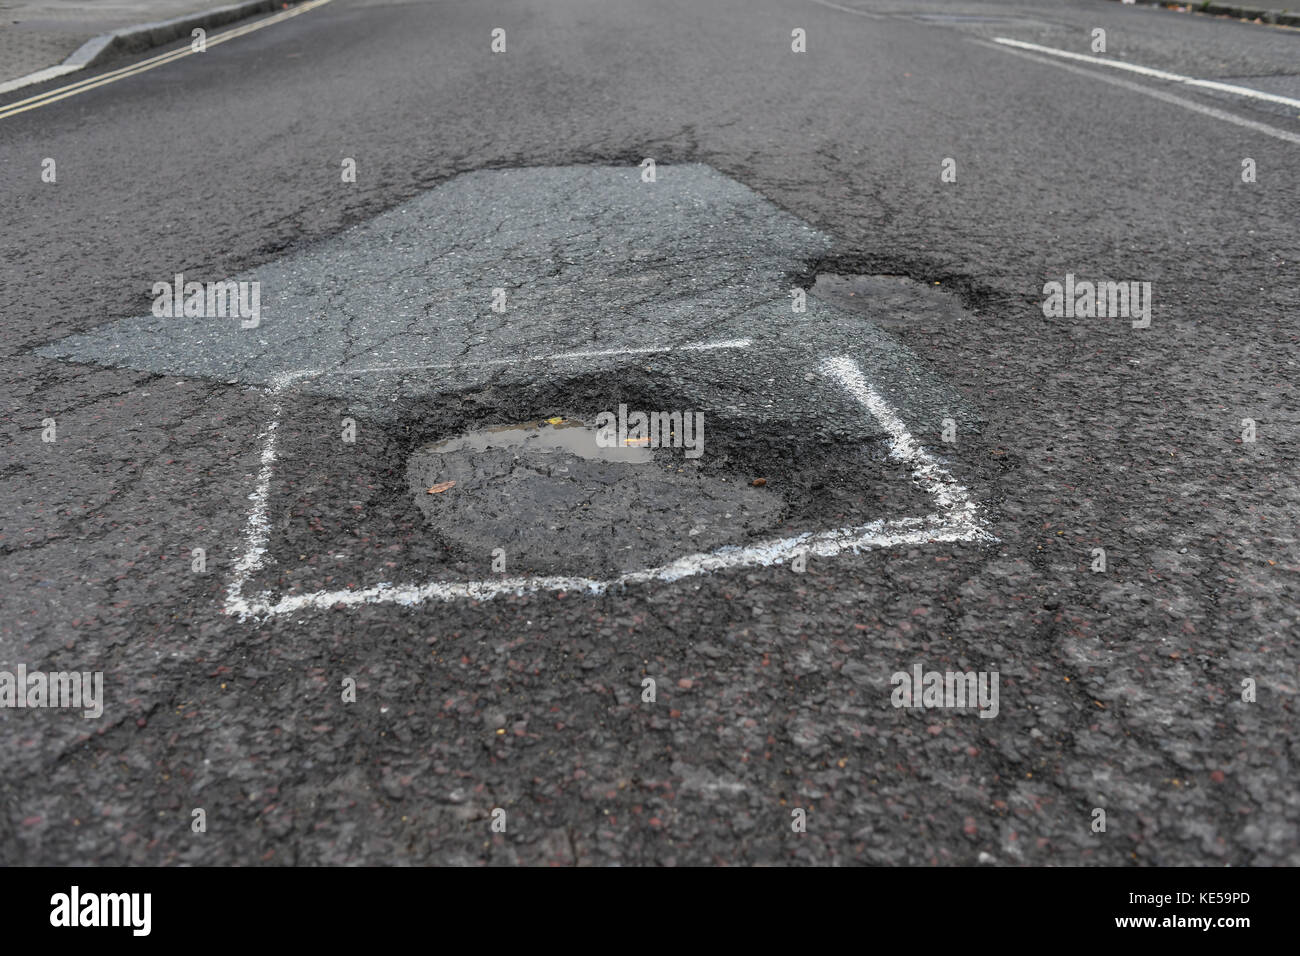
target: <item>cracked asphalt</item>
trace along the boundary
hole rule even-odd
[[[757,0],[478,3],[339,1],[158,68],[0,119],[0,376],[0,670],[103,671],[104,715],[0,707],[0,861],[8,864],[887,865],[1297,865],[1300,800],[1295,784],[1298,587],[1296,173],[1300,110],[1281,103],[1008,48],[999,37],[1089,55],[1092,30],[1106,30],[1106,59],[1300,99],[1300,32],[1095,0],[928,2]],[[559,419],[589,423],[620,406],[704,412],[704,455],[661,447],[643,462],[585,462],[562,450],[430,456],[429,445],[484,429]],[[490,581],[497,547],[510,575],[617,575],[698,553],[758,558],[593,592],[564,587],[445,599],[294,604],[292,598],[396,583]],[[766,542],[924,517],[937,507],[923,452],[979,506],[986,538],[901,540],[764,563]],[[1000,674],[998,714],[893,706],[891,675],[923,669]],[[1044,284],[1066,278],[1152,283],[1152,321],[1043,315]],[[258,280],[262,322],[152,314],[155,283]],[[869,408],[824,373],[831,356],[855,362],[881,404]],[[232,614],[232,585],[275,596],[267,613]],[[1,110],[59,82],[0,96]]]

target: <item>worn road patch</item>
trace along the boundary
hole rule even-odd
[[[833,240],[705,165],[664,166],[647,182],[636,168],[572,167],[483,171],[464,175],[331,239],[235,277],[185,275],[155,289],[154,310],[48,345],[41,355],[244,383],[264,389],[268,404],[245,535],[227,594],[226,611],[251,616],[360,603],[415,603],[537,590],[590,592],[756,564],[767,565],[903,543],[988,539],[981,516],[965,490],[914,435],[915,421],[936,438],[944,421],[974,428],[979,416],[879,325],[800,291],[794,279],[832,248]],[[699,415],[707,443],[698,456],[661,448],[647,465],[580,461],[565,449],[461,449],[432,463],[417,456],[468,431],[558,416],[578,422],[629,404],[653,413]],[[214,315],[206,284],[225,280],[257,289],[256,315]],[[356,518],[342,526],[319,523],[310,504],[322,495],[353,502]],[[436,501],[412,497],[413,483],[445,484]]]

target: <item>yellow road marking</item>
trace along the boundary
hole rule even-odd
[[[117,70],[51,90],[41,94],[0,107],[0,119],[43,106],[78,94],[158,67],[196,53],[188,41],[183,48],[159,55]],[[300,15],[332,1],[330,0],[310,0],[290,9],[217,35],[206,40],[206,48]]]

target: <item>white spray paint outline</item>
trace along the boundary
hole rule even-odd
[[[686,555],[662,565],[603,579],[574,576],[534,576],[472,581],[396,585],[385,582],[369,587],[276,596],[268,591],[247,599],[242,592],[253,573],[261,568],[271,530],[266,514],[276,455],[277,431],[282,410],[278,394],[300,380],[325,375],[383,371],[408,371],[432,367],[303,371],[277,376],[267,393],[273,401],[272,419],[261,435],[260,469],[245,532],[245,551],[235,565],[225,599],[224,612],[244,620],[314,609],[388,603],[414,606],[429,600],[489,600],[502,595],[549,591],[569,591],[597,595],[629,585],[659,581],[670,582],[705,573],[749,566],[772,566],[801,555],[833,557],[842,553],[938,542],[997,542],[986,529],[986,518],[961,484],[917,443],[902,420],[865,379],[859,366],[851,358],[840,356],[822,361],[821,374],[841,384],[887,432],[891,457],[911,468],[913,480],[934,498],[938,511],[924,517],[872,521],[863,525],[802,534],[741,547],[729,545],[711,552]],[[601,356],[748,347],[750,339],[672,347],[565,353],[510,360],[494,360],[492,364],[591,358]]]

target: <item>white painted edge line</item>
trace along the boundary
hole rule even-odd
[[[777,565],[802,553],[829,558],[843,553],[939,542],[997,542],[987,530],[982,511],[947,470],[916,441],[893,409],[866,381],[858,364],[842,355],[822,362],[821,374],[841,384],[889,434],[890,456],[912,468],[913,480],[933,496],[939,511],[926,517],[878,520],[862,525],[769,540],[745,547],[729,546],[707,553],[690,554],[659,566],[604,579],[575,576],[541,576],[472,581],[395,585],[387,582],[365,588],[290,594],[277,600],[270,591],[249,599],[242,592],[253,572],[261,568],[271,531],[267,512],[282,407],[276,395],[294,382],[317,373],[295,373],[280,377],[267,393],[273,397],[273,417],[262,435],[260,469],[245,532],[245,551],[234,567],[223,610],[244,620],[306,610],[385,603],[415,605],[431,600],[488,600],[502,595],[546,591],[570,591],[597,595],[628,585],[657,581],[670,582],[705,573],[739,567]]]
[[[1039,55],[969,36],[969,41],[986,47],[1112,85],[1168,103],[1247,129],[1287,142],[1300,145],[1300,134],[1281,129],[1191,100],[1160,89]]]
[[[1128,71],[1149,77],[1228,93],[1283,105],[1300,110],[1300,100],[1235,85],[1209,80],[1203,80],[1180,74],[1109,59],[1067,51],[1003,37],[994,37],[994,43],[1078,61],[1090,63]]]

